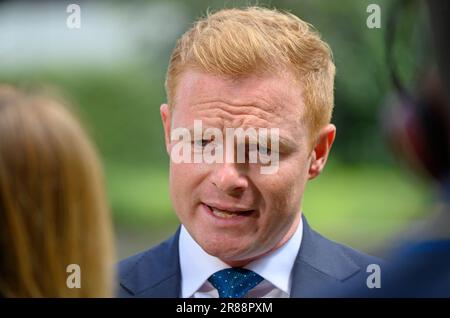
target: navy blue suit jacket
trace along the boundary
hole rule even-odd
[[[310,228],[304,216],[303,219],[303,236],[301,245],[293,268],[292,277],[291,297],[320,297],[323,291],[339,290],[346,286],[366,286],[366,280],[369,274],[366,270],[368,264],[380,264],[380,260],[329,240],[325,238]],[[118,293],[119,297],[130,297],[175,298],[180,297],[181,281],[178,246],[179,234],[179,229],[174,236],[154,248],[122,260],[118,265],[119,279],[119,288]]]

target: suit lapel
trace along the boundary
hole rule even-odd
[[[303,222],[303,236],[301,246],[295,262],[292,273],[291,298],[308,297],[319,297],[325,290],[329,290],[340,287],[343,281],[360,271],[360,267],[354,263],[351,259],[346,256],[339,245],[326,239],[310,228],[304,216],[302,216]]]
[[[358,273],[362,269],[345,255],[340,245],[326,239],[310,228],[304,216],[302,216],[303,222],[303,236],[301,246],[292,271],[291,298],[306,297],[320,297],[324,290],[330,290],[339,288],[344,280]],[[158,246],[142,254],[122,277],[120,284],[135,297],[147,297],[176,298],[180,297],[181,281],[181,276],[178,245],[180,228],[175,235]]]

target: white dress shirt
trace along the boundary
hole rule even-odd
[[[248,264],[244,268],[253,271],[265,279],[246,294],[245,298],[285,298],[289,297],[291,288],[291,272],[301,244],[302,239],[303,225],[301,218],[300,222],[293,236],[282,246],[267,255]],[[179,238],[179,254],[181,273],[181,297],[186,298],[218,298],[218,292],[208,280],[209,277],[216,272],[231,267],[219,259],[206,253],[195,241],[182,225]]]

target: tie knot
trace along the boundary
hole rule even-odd
[[[245,294],[261,282],[263,278],[254,272],[243,268],[229,268],[216,272],[207,280],[218,290],[220,298],[240,298],[245,296]]]

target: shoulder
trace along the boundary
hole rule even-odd
[[[382,264],[385,262],[380,259],[363,252],[329,239],[323,236],[311,228],[306,221],[304,218],[304,243],[300,250],[304,249],[303,258],[308,261],[324,267],[338,268],[341,267],[365,268],[371,264]]]
[[[154,265],[153,262],[165,254],[170,250],[170,244],[173,238],[171,238],[154,247],[123,259],[118,263],[118,274],[120,279],[124,279],[128,277],[131,273],[135,272],[141,268]]]
[[[366,268],[369,264],[382,264],[385,262],[379,258],[373,256],[366,253],[350,247],[341,243],[336,242],[332,240],[326,238],[319,234],[317,234],[320,238],[317,239],[326,240],[329,248],[335,250],[337,254],[341,254],[342,256],[347,258],[351,260],[357,266]]]
[[[303,238],[298,256],[297,257],[293,275],[293,297],[322,297],[328,295],[333,296],[337,290],[350,285],[366,286],[366,281],[371,269],[370,265],[373,264],[383,267],[385,262],[377,258],[326,238],[309,227],[305,217],[304,222]]]
[[[119,284],[118,289],[119,297],[125,297],[136,296],[148,291],[164,282],[176,278],[179,273],[178,248],[178,239],[179,231],[169,239],[150,249],[139,253],[124,259],[119,262],[117,267]]]
[[[358,268],[358,272],[362,271],[365,273],[368,266],[372,264],[383,265],[384,261],[378,258],[338,242],[332,240],[325,237],[311,229],[311,236],[318,251],[323,251],[322,262],[326,262],[330,267],[334,267],[338,272],[340,268],[355,269],[355,273]]]

